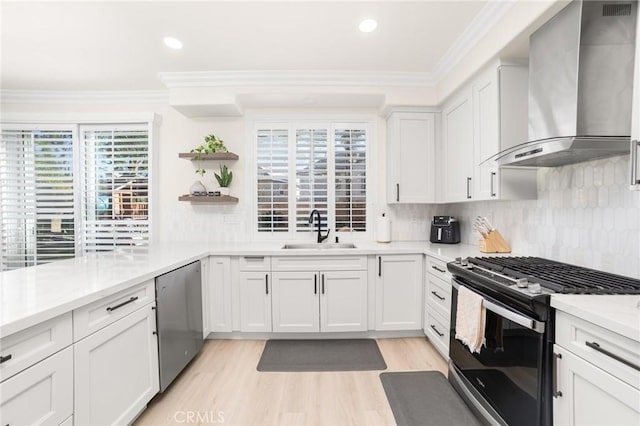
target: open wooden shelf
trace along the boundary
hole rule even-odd
[[[239,199],[235,197],[226,195],[217,196],[201,195],[196,195],[187,194],[179,196],[179,201],[188,201],[194,203],[214,203],[227,204],[238,203]]]
[[[237,160],[240,158],[237,154],[230,152],[221,152],[219,153],[209,153],[205,154],[191,153],[179,153],[179,158],[189,159],[194,161],[199,154],[200,160]]]

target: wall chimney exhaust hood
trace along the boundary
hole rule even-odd
[[[501,165],[551,167],[625,154],[629,153],[632,107],[637,1],[576,1],[571,3],[530,36],[529,79],[529,106],[528,135],[529,141],[501,152],[489,159]]]

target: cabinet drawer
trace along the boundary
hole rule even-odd
[[[431,275],[427,275],[428,283],[426,298],[428,307],[438,312],[442,317],[449,317],[451,306],[451,285],[447,282],[437,277]]]
[[[449,359],[449,333],[448,321],[436,313],[432,311],[427,307],[425,318],[425,326],[424,330],[426,335],[434,346],[441,354],[445,359]]]
[[[323,271],[330,270],[334,271],[339,270],[367,270],[367,260],[366,256],[359,256],[345,255],[343,256],[302,256],[272,257],[272,267],[273,271]]]
[[[77,341],[112,323],[145,305],[155,300],[155,285],[154,280],[149,280],[141,284],[99,300],[93,303],[73,311],[74,335],[74,341]]]
[[[14,376],[0,384],[0,415],[2,425],[37,425],[41,424],[54,425],[60,424],[72,415],[73,409],[73,353],[72,348],[68,347]]]
[[[240,271],[246,272],[257,271],[270,271],[271,267],[271,258],[267,256],[240,256],[239,259],[239,267]]]
[[[72,320],[70,312],[0,339],[0,355],[6,360],[0,364],[0,382],[42,360],[72,343]]]
[[[451,276],[447,269],[446,262],[431,256],[427,256],[427,271],[428,273],[448,281]]]
[[[640,343],[561,311],[556,311],[556,343],[619,379],[640,390],[640,371],[625,363],[624,361],[640,367]]]

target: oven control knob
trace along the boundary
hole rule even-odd
[[[465,259],[461,259],[461,266],[468,266],[468,258],[463,258]]]
[[[541,294],[541,285],[537,283],[533,283],[528,287],[528,291],[533,294]]]
[[[519,288],[527,288],[528,286],[528,282],[527,278],[520,278],[516,280],[516,286]]]

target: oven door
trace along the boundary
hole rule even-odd
[[[463,388],[461,393],[475,405],[479,412],[485,416],[492,423],[515,425],[539,425],[545,423],[542,407],[544,382],[543,378],[545,343],[545,323],[526,316],[501,303],[482,294],[476,289],[471,289],[483,297],[486,311],[485,344],[478,353],[473,353],[459,340],[455,338],[456,312],[458,289],[463,283],[453,278],[450,342],[451,373],[449,379],[457,380],[456,387]]]

